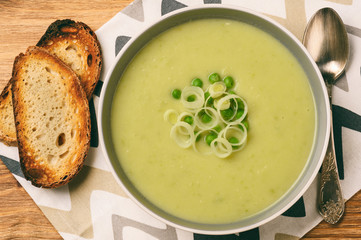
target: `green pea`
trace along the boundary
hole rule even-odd
[[[221,81],[221,78],[219,74],[217,73],[211,73],[213,74],[209,75],[209,82],[212,84],[216,82]]]
[[[228,77],[225,77],[223,81],[224,81],[224,85],[225,84],[227,88],[232,88],[234,85],[234,81],[232,77],[230,76],[226,76]]]
[[[230,143],[235,144],[239,143],[239,140],[235,137],[230,137],[228,140]]]
[[[202,88],[203,84],[202,80],[198,78],[196,78],[192,80],[191,85],[194,86]]]
[[[196,96],[195,95],[191,95],[187,97],[187,101],[190,102],[194,102],[196,100]]]
[[[219,133],[222,129],[223,128],[219,125],[216,125],[213,129],[217,132]]]
[[[212,105],[214,101],[214,100],[211,96],[210,98],[210,93],[209,92],[205,92],[204,95],[204,96],[206,103],[207,107],[208,105]]]
[[[201,120],[203,123],[207,123],[211,122],[212,118],[211,116],[210,116],[206,113],[205,113],[201,115]]]
[[[239,143],[239,140],[235,137],[231,137],[227,140],[232,144],[235,144]],[[239,148],[239,146],[234,146],[232,145],[232,148],[235,149]]]
[[[238,109],[236,115],[236,119],[238,119],[242,117],[244,113],[244,109]]]
[[[207,134],[205,138],[206,143],[209,145],[217,138],[217,134],[212,132],[208,134]]]
[[[177,89],[174,89],[172,92],[172,94],[173,98],[178,99],[180,99],[181,95],[181,90]]]
[[[185,116],[183,120],[185,122],[189,124],[190,125],[194,124],[193,123],[193,117],[189,116]]]
[[[238,98],[236,98],[239,110],[240,109],[244,109],[244,104],[242,100]]]
[[[228,120],[229,120],[233,117],[234,113],[234,110],[230,108],[223,110],[220,111],[223,118],[223,119]]]
[[[246,127],[247,131],[249,130],[249,123],[247,119],[244,119],[242,122],[245,127]]]
[[[209,96],[210,98],[210,93],[209,92],[205,92],[204,95],[205,101]]]
[[[198,142],[201,138],[201,134],[200,134],[197,136],[195,141]],[[197,131],[194,131],[194,135],[198,134],[197,133]]]
[[[238,126],[242,131],[244,131],[244,127],[247,129],[248,132],[249,128],[249,123],[247,119],[246,119],[242,121],[242,124],[245,126],[243,127],[242,125],[239,125]]]

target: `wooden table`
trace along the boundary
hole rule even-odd
[[[34,45],[45,31],[48,25],[57,19],[69,18],[87,23],[93,30],[97,30],[101,26],[130,3],[133,0],[108,0],[104,1],[90,0],[71,0],[55,1],[21,0],[17,1],[13,0],[0,0],[0,92],[10,78],[14,57],[18,55],[20,52],[24,52],[29,45]],[[0,160],[0,239],[61,239],[61,237],[26,192],[15,179],[3,163]],[[338,224],[333,226],[322,222],[315,228],[308,233],[303,239],[361,239],[361,192],[359,192],[346,203],[346,211],[342,221]]]

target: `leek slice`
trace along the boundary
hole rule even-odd
[[[242,122],[246,116],[248,112],[248,106],[243,98],[242,98],[237,95],[233,94],[229,94],[223,97],[218,100],[217,105],[215,105],[216,108],[221,120],[228,125],[236,125]],[[232,99],[234,103],[233,108],[233,116],[228,120],[223,118],[220,111],[223,110],[219,107],[223,105],[224,105],[225,102],[231,101]],[[238,103],[237,99],[238,99],[243,103],[244,107],[244,111],[242,115],[237,119],[235,119],[235,117],[237,113],[238,107]]]
[[[192,86],[188,86],[184,88],[181,95],[181,102],[185,108],[192,112],[196,111],[201,107],[203,106],[204,102],[204,91],[201,89],[203,88]],[[187,100],[189,96],[193,96],[195,97],[194,101],[191,101],[191,102]]]
[[[233,152],[241,150],[245,145],[247,140],[247,130],[243,123],[238,124],[242,127],[242,129],[237,126],[233,125],[229,125],[224,128],[219,134],[222,138],[227,139],[231,139],[229,138],[233,137],[237,138],[239,142],[237,143],[230,143],[233,148]]]
[[[174,125],[177,121],[179,115],[177,111],[173,109],[168,109],[164,114],[163,116],[165,121],[169,122],[172,125]]]
[[[190,117],[194,118],[193,114],[188,112],[181,112],[183,113],[179,114],[177,121],[178,122],[182,122],[180,121],[185,122],[183,121],[186,116],[192,116]],[[178,129],[182,134],[186,135],[188,134],[188,130],[184,128],[180,128]],[[192,128],[194,132],[194,123],[193,125],[190,125]],[[188,125],[190,124],[188,123],[187,123]]]
[[[220,100],[219,98],[214,100],[214,105],[216,108],[217,109],[224,110],[230,108],[231,104],[230,100],[226,100],[221,102],[220,104],[219,100]]]
[[[217,82],[213,83],[213,84],[209,86],[208,91],[209,92],[211,97],[213,98],[217,98],[221,96],[226,93],[226,89],[227,89],[224,83],[222,82]]]
[[[219,122],[219,115],[218,115],[216,110],[210,107],[201,107],[195,114],[194,121],[197,127],[202,130],[205,130],[213,128],[217,126]],[[212,120],[208,123],[204,123],[201,119],[202,112],[204,112],[204,114],[208,114],[211,118]]]
[[[217,137],[211,144],[211,148],[214,154],[220,158],[225,158],[229,156],[233,151],[232,146],[229,142],[229,141],[224,138],[220,137]]]
[[[196,133],[195,136],[195,140],[192,144],[194,151],[201,154],[208,155],[212,154],[213,151],[212,150],[207,144],[205,140],[206,135],[212,132],[216,134],[218,133],[216,131],[211,129],[206,129],[208,130],[202,130]]]
[[[182,121],[178,121],[171,129],[170,135],[173,140],[182,148],[187,148],[191,146],[194,141],[194,131],[192,127],[187,123]]]

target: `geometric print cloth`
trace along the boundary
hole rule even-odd
[[[116,182],[110,171],[99,146],[97,123],[96,119],[99,97],[105,76],[114,62],[116,56],[132,37],[137,35],[142,30],[171,12],[178,9],[201,4],[221,4],[234,5],[247,8],[265,15],[275,20],[284,26],[300,40],[308,20],[319,8],[330,7],[336,10],[346,25],[350,43],[350,61],[345,72],[338,81],[333,90],[333,117],[337,162],[343,193],[343,197],[347,200],[361,188],[361,131],[361,2],[353,0],[272,0],[177,0],[136,0],[99,29],[95,31],[102,46],[104,64],[101,77],[90,103],[92,132],[91,137],[91,147],[84,167],[77,177],[67,185],[56,189],[40,189],[32,186],[24,177],[20,169],[18,152],[16,147],[9,147],[0,143],[0,158],[58,231],[64,239],[115,239],[206,240],[267,240],[271,239],[280,240],[295,240],[300,238],[319,223],[322,219],[319,215],[316,207],[317,183],[317,177],[305,193],[291,208],[275,219],[257,228],[241,233],[218,236],[210,236],[192,233],[170,227],[149,215],[131,201]]]

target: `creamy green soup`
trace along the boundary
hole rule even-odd
[[[237,21],[222,19],[206,19],[189,22],[173,28],[163,33],[154,39],[138,53],[129,65],[121,78],[114,97],[111,115],[111,125],[116,153],[125,172],[137,189],[150,201],[162,209],[176,216],[187,220],[205,223],[226,223],[241,219],[261,211],[273,204],[289,190],[300,174],[309,156],[313,141],[315,129],[315,109],[312,93],[305,73],[293,55],[277,39],[254,27]],[[208,74],[218,72],[223,76],[230,75],[236,80],[234,91],[248,102],[248,120],[250,124],[247,145],[241,150],[224,159],[211,155],[205,155],[195,152],[192,148],[182,149],[170,138],[171,125],[162,118],[166,109],[174,109],[180,112],[184,110],[178,100],[171,97],[172,89],[188,86],[193,78],[198,77],[207,85]]]

